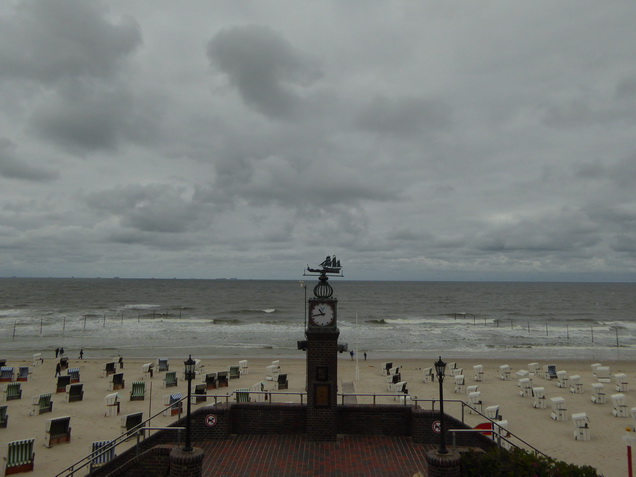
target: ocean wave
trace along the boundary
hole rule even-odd
[[[364,320],[365,323],[381,325],[383,325],[387,324],[387,321],[384,319],[372,319],[368,320]]]
[[[123,308],[127,309],[141,310],[146,309],[158,308],[161,306],[158,304],[127,304],[123,306],[125,307]]]

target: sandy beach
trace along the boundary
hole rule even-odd
[[[546,380],[542,374],[531,376],[534,386],[544,386],[547,405],[545,409],[533,407],[534,397],[521,397],[517,371],[528,370],[530,361],[496,360],[457,360],[457,367],[464,368],[465,386],[477,384],[484,407],[500,404],[500,412],[508,424],[509,431],[541,451],[555,458],[580,465],[592,465],[607,477],[627,475],[626,443],[623,439],[625,427],[634,425],[632,417],[620,418],[612,416],[613,405],[610,396],[616,392],[614,374],[625,373],[629,381],[636,373],[636,365],[631,362],[602,362],[611,369],[612,383],[605,383],[606,404],[595,404],[591,402],[592,386],[598,379],[592,374],[591,361],[536,361],[539,365],[554,364],[570,376],[581,376],[582,394],[571,393],[569,388],[559,388],[556,380]],[[79,368],[85,396],[82,401],[66,403],[66,393],[56,393],[55,359],[47,356],[42,364],[33,368],[31,360],[6,358],[8,367],[31,366],[28,381],[22,383],[22,399],[8,401],[9,427],[0,430],[1,455],[6,455],[6,442],[35,437],[35,467],[33,477],[54,475],[88,454],[93,441],[114,439],[120,435],[120,417],[129,413],[142,411],[145,419],[164,410],[164,396],[176,392],[187,393],[187,383],[183,378],[183,359],[169,359],[170,370],[177,372],[179,386],[166,389],[162,386],[165,373],[155,372],[153,379],[147,379],[146,400],[130,401],[131,382],[142,380],[142,364],[150,362],[156,363],[156,358],[137,358],[128,360],[124,355],[124,370],[125,388],[118,391],[121,403],[120,416],[105,417],[105,396],[111,393],[107,379],[102,372],[108,359],[69,359],[70,368]],[[352,360],[345,353],[339,356],[339,381],[352,382],[357,393],[385,394],[387,383],[380,370],[386,359]],[[409,394],[420,400],[439,398],[438,381],[424,383],[422,368],[433,366],[434,358],[426,359],[394,359],[393,366],[401,366],[402,380],[407,382]],[[267,367],[275,357],[248,359],[249,373],[229,382],[229,387],[207,392],[221,395],[265,380]],[[71,415],[71,443],[45,448],[45,419]],[[281,372],[288,374],[289,393],[302,393],[305,383],[305,361],[300,355],[297,359],[281,358]],[[455,380],[448,372],[444,385],[445,411],[461,419],[461,405],[457,401],[468,401],[467,395],[455,392]],[[589,441],[574,440],[571,413],[587,412],[591,437]],[[201,383],[205,373],[225,370],[232,365],[238,365],[238,359],[202,359],[202,372],[192,384]],[[53,393],[53,412],[31,417],[32,398],[42,393]],[[566,405],[567,421],[556,421],[551,418],[551,401],[552,397],[564,397]],[[397,403],[392,396],[366,396],[357,398],[359,402]],[[152,421],[152,426],[166,426],[176,418],[160,415]],[[465,421],[472,427],[484,421],[481,416],[465,413]],[[473,368],[477,363],[484,366],[483,382],[475,382]],[[636,398],[629,388],[625,393],[628,410],[636,406]],[[500,365],[510,365],[510,381],[500,379]],[[274,401],[298,401],[299,395],[274,396]],[[423,407],[432,405],[430,401],[419,401]],[[197,403],[192,409],[205,405]],[[6,383],[1,383],[0,387],[3,391]],[[134,445],[132,440],[124,446]]]

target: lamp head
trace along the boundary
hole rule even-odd
[[[191,380],[195,375],[195,367],[196,363],[191,357],[191,355],[189,355],[189,359],[184,362],[185,368],[185,375],[186,379],[190,378]]]
[[[441,377],[445,377],[445,373],[446,363],[442,361],[441,356],[440,356],[437,362],[434,363],[435,368],[436,370],[436,374]]]

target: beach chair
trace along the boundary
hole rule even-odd
[[[495,405],[491,406],[488,406],[485,410],[486,417],[487,417],[492,420],[499,420],[501,419],[500,410],[500,405]]]
[[[71,376],[65,375],[61,376],[58,376],[57,379],[56,389],[56,393],[64,393],[66,392],[66,388],[70,383],[71,385]]]
[[[143,420],[143,412],[134,412],[121,417],[120,422],[120,430],[122,435],[126,433],[126,440],[139,434],[142,438],[145,437],[145,432],[142,426]]]
[[[532,395],[532,380],[529,378],[520,378],[519,381],[520,390],[519,392],[521,397],[531,397]]]
[[[61,370],[67,370],[69,366],[69,361],[68,357],[63,357],[59,360]]]
[[[628,388],[627,375],[624,373],[618,373],[614,375],[615,386],[617,392],[622,393],[628,392]]]
[[[579,375],[572,375],[569,380],[570,384],[570,392],[576,394],[581,394],[583,391],[583,386],[581,382],[581,376]]]
[[[195,375],[201,374],[204,366],[203,363],[204,362],[200,359],[195,359]]]
[[[468,394],[469,402],[469,406],[468,411],[472,414],[478,412],[482,413],[482,407],[481,394],[479,391],[475,391]]]
[[[567,417],[565,403],[565,399],[562,397],[554,397],[550,398],[552,407],[551,418],[556,421],[566,421]]]
[[[175,387],[177,386],[177,380],[176,371],[172,371],[172,372],[168,371],[168,373],[167,371],[163,380],[164,384],[164,388]]]
[[[528,364],[528,369],[529,373],[533,376],[537,376],[538,375],[540,371],[540,367],[539,363],[534,362]]]
[[[154,364],[150,363],[145,363],[142,367],[142,379],[147,380],[151,379],[153,378],[154,370]]]
[[[115,416],[119,415],[120,411],[120,402],[118,393],[112,393],[105,396],[105,402],[106,410],[105,415],[106,417]]]
[[[636,429],[636,407],[632,407],[630,410],[630,414],[634,422],[634,426]]]
[[[611,382],[610,366],[600,366],[596,368],[596,373],[597,381],[603,383],[607,383]]]
[[[552,364],[549,364],[544,366],[544,378],[548,380],[557,379],[557,374],[556,365]]]
[[[573,413],[571,416],[574,427],[573,435],[575,440],[590,440],[589,420],[585,411],[580,413]]]
[[[518,371],[517,370],[516,375],[518,379],[524,378],[528,378],[530,374],[530,373],[528,370],[522,369]]]
[[[0,428],[7,428],[8,422],[8,406],[6,405],[0,405]]]
[[[53,407],[53,403],[51,397],[51,393],[45,393],[34,397],[32,400],[32,409],[30,415],[34,416],[44,414],[42,413],[52,412]]]
[[[483,365],[475,365],[473,366],[474,372],[474,380],[479,382],[483,381],[484,374]]]
[[[396,392],[396,396],[394,399],[395,401],[399,401],[401,396],[408,395],[407,382],[398,382],[400,383],[396,383],[394,390],[395,394]]]
[[[237,403],[246,403],[250,402],[250,389],[246,388],[240,388],[235,390],[235,398]]]
[[[70,403],[71,402],[83,401],[83,383],[72,383],[67,386],[66,391],[66,401]]]
[[[471,392],[475,392],[478,391],[478,385],[468,385],[470,386],[466,386],[466,393],[468,396]]]
[[[217,372],[217,387],[219,388],[224,387],[228,387],[229,385],[228,376],[228,372],[226,371],[221,371]]]
[[[49,448],[56,445],[66,443],[70,443],[71,439],[71,429],[70,424],[71,416],[64,416],[55,418],[47,419],[45,421],[45,440],[44,445]]]
[[[606,404],[606,395],[604,391],[604,383],[592,383],[593,392],[591,397],[591,401],[596,404]]]
[[[196,384],[194,392],[191,396],[191,404],[198,404],[202,402],[206,402],[207,400],[207,389],[205,384]]]
[[[240,366],[230,366],[228,369],[229,380],[235,379],[239,379],[240,377]]]
[[[510,433],[508,431],[508,420],[500,420],[493,423],[492,427],[494,432],[492,434],[492,439],[498,442],[499,446],[505,449],[510,450],[512,446],[508,439],[506,439],[510,437]]]
[[[69,368],[67,371],[67,375],[70,376],[70,382],[71,384],[80,382],[80,368]]]
[[[401,366],[396,366],[389,369],[389,375],[400,375],[402,366],[400,365]]]
[[[158,372],[169,371],[169,366],[168,359],[166,358],[158,358],[157,363],[157,368]]]
[[[510,370],[510,366],[506,364],[507,365],[502,365],[499,367],[500,371],[500,379],[506,381],[510,380],[510,375],[511,371]]]
[[[168,416],[181,415],[182,411],[182,400],[183,396],[181,392],[168,395],[164,396],[164,403],[165,409],[163,413],[164,416]]]
[[[41,353],[36,353],[34,354],[33,355],[33,360],[32,364],[34,368],[35,367],[42,365],[44,361]]]
[[[204,381],[206,385],[206,389],[216,389],[217,387],[217,373],[207,373],[205,376]]]
[[[452,370],[457,368],[457,363],[455,362],[449,362],[446,368],[448,373],[452,375]]]
[[[10,366],[3,366],[1,367],[0,368],[0,382],[13,382],[14,380],[14,368]]]
[[[455,383],[454,392],[457,393],[464,394],[465,392],[465,376],[463,375],[456,375],[455,377],[454,375]]]
[[[387,386],[387,390],[391,390],[394,386],[398,382],[402,381],[401,376],[400,374],[396,375],[390,375],[386,377]]]
[[[390,370],[393,366],[393,363],[391,362],[385,362],[387,363],[382,363],[380,370],[381,374],[385,376],[387,376],[389,373],[389,368]]]
[[[96,441],[91,444],[90,465],[90,472],[92,473],[100,467],[109,462],[116,457],[114,441]]]
[[[463,370],[464,372],[463,368],[455,368],[451,370],[451,374],[453,377],[461,375],[465,374],[464,373]]]
[[[534,398],[533,407],[539,409],[545,409],[546,407],[545,391],[544,387],[532,387],[532,391]]]
[[[612,414],[616,417],[628,417],[628,408],[625,402],[625,395],[621,393],[611,395],[613,406]]]
[[[111,376],[109,383],[109,390],[113,391],[116,390],[124,389],[125,387],[124,373],[116,373],[112,375]]]
[[[21,382],[13,382],[11,383],[7,383],[4,387],[3,393],[4,397],[4,401],[17,400],[21,399],[22,395]]]
[[[113,360],[113,362],[109,362],[105,363],[104,368],[102,372],[102,377],[107,377],[116,373],[116,364]]]
[[[248,375],[248,370],[249,372],[248,365],[248,361],[246,360],[241,360],[239,361],[240,373],[242,375]]]
[[[275,365],[268,365],[270,366],[266,366],[266,380],[270,381],[274,381],[276,380],[279,373],[279,367]]]
[[[252,385],[250,389],[251,394],[250,398],[256,402],[263,402],[267,400],[267,394],[263,394],[266,392],[266,381],[261,381]]]
[[[23,382],[27,382],[28,380],[28,375],[30,374],[28,366],[20,366],[18,369],[18,373],[16,379],[16,381]]]
[[[279,374],[275,383],[275,389],[278,390],[288,389],[288,385],[287,374]]]
[[[591,363],[591,368],[593,377],[597,378],[597,368],[603,365],[600,363],[593,363],[592,365]]]
[[[146,393],[145,381],[133,381],[130,396],[130,401],[144,401]]]
[[[7,454],[5,458],[5,476],[20,473],[33,471],[34,467],[34,461],[35,455],[34,450],[34,438],[8,442],[7,447]]]
[[[427,368],[423,368],[423,381],[424,383],[428,383],[434,381],[434,376],[433,372],[432,367],[425,367]]]
[[[569,387],[568,382],[568,378],[567,371],[563,370],[559,370],[556,374],[557,374],[557,386],[560,388],[567,388]]]

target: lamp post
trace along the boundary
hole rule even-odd
[[[185,378],[188,383],[187,406],[186,429],[186,438],[185,445],[182,450],[185,452],[192,452],[193,449],[191,445],[191,428],[190,424],[191,410],[191,384],[192,380],[195,376],[195,362],[190,355],[188,359],[184,362],[185,368]]]
[[[441,356],[440,356],[437,362],[434,363],[435,368],[439,383],[440,405],[440,445],[438,451],[439,454],[448,454],[448,449],[446,448],[445,437],[444,407],[443,392],[443,379],[444,381],[446,363],[442,361]]]

